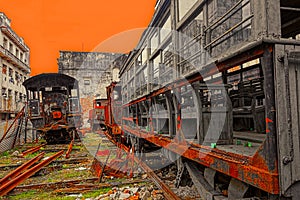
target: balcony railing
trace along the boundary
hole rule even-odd
[[[0,54],[4,56],[5,56],[6,59],[13,62],[14,64],[18,66],[24,70],[28,72],[30,72],[30,68],[27,64],[22,61],[9,51],[2,46],[0,44]]]
[[[29,47],[24,43],[23,39],[18,36],[10,27],[5,24],[1,24],[1,30],[5,33],[6,33],[8,37],[16,43],[16,45],[24,51],[27,52],[29,51]]]

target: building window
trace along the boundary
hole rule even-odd
[[[2,72],[3,74],[7,74],[7,66],[4,64],[3,63]]]
[[[5,38],[3,38],[3,46],[6,50],[7,48],[8,40]]]
[[[15,72],[15,79],[18,83],[20,81],[19,77],[19,73],[17,72]]]
[[[18,93],[19,92],[15,91],[15,101],[16,103],[19,99],[18,98]]]
[[[16,57],[19,57],[19,51],[16,47]]]
[[[23,53],[20,53],[20,60],[23,61]]]
[[[2,88],[2,95],[3,97],[7,97],[6,90],[6,88]]]
[[[9,68],[9,77],[12,77],[13,75],[13,69]]]
[[[90,80],[84,80],[84,85],[90,85]]]
[[[23,96],[22,93],[19,93],[19,100],[21,101]]]
[[[9,68],[9,82],[14,84],[13,71],[13,69]]]
[[[13,52],[13,47],[12,43],[9,43],[9,51],[12,52]]]
[[[8,92],[8,97],[11,98],[12,96],[12,90],[9,89]]]

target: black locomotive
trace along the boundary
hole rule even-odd
[[[39,135],[44,137],[47,143],[65,143],[79,137],[76,128],[78,128],[82,125],[81,110],[79,95],[78,81],[75,79],[67,75],[55,73],[44,73],[32,77],[26,80],[23,84],[26,89],[27,95],[29,119]]]

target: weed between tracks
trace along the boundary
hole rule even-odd
[[[54,193],[50,192],[46,192],[40,191],[33,190],[25,192],[16,195],[12,195],[7,198],[8,200],[43,200],[41,199],[48,200],[73,200],[77,198],[78,197],[68,196],[63,195],[65,194],[58,195]],[[106,193],[112,189],[109,187],[107,188],[100,189],[96,191],[88,192],[82,195],[81,199],[90,198],[94,198],[98,196]],[[7,199],[6,198],[2,198],[0,197],[1,200]]]

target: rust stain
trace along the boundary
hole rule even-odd
[[[266,133],[270,133],[269,127],[269,123],[273,123],[273,121],[271,119],[267,118],[266,119]]]

